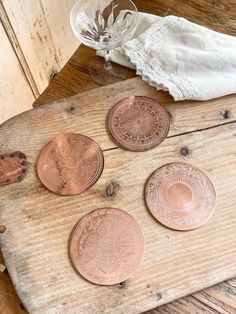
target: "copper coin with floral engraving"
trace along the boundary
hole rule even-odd
[[[73,229],[70,239],[69,251],[71,260],[75,268],[83,277],[92,282],[99,285],[113,285],[123,282],[132,276],[140,264],[144,253],[144,239],[143,234],[139,226],[132,216],[122,210],[113,208],[102,208],[94,211],[83,217]]]
[[[37,169],[38,175],[41,181],[48,189],[57,194],[64,195],[74,195],[79,194],[91,187],[99,178],[103,170],[104,162],[103,154],[98,144],[91,139],[83,135],[77,134],[61,134],[51,140],[41,152],[37,164]]]
[[[113,107],[110,111],[107,119],[108,129],[112,136],[118,143],[121,146],[132,151],[146,151],[156,146],[163,141],[169,132],[170,124],[170,118],[168,114],[161,105],[151,98],[140,96],[133,96],[123,100]]]
[[[206,223],[212,215],[216,207],[216,193],[213,185],[209,178],[200,170],[186,163],[172,163],[161,167],[154,172],[147,181],[145,189],[145,195],[147,206],[155,218],[161,223],[170,228],[178,230],[189,230],[197,228]]]

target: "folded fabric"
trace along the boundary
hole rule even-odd
[[[185,19],[173,16],[161,17],[140,13],[137,29],[133,39],[118,49],[111,51],[111,57],[112,61],[131,68],[136,68],[137,74],[142,76],[143,79],[159,90],[166,90],[172,95],[175,101],[185,100],[189,99],[194,100],[207,100],[223,96],[229,94],[236,93],[236,38],[232,36],[221,34],[196,24],[192,23]]]

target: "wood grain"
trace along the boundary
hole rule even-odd
[[[0,17],[6,34],[14,50],[15,54],[19,61],[22,68],[22,70],[28,81],[30,87],[35,97],[39,97],[39,92],[31,72],[23,53],[23,52],[20,46],[17,38],[13,28],[12,27],[11,23],[8,17],[5,9],[1,0],[0,1]],[[10,60],[9,58],[8,61]]]
[[[53,0],[50,1],[46,0],[41,0],[41,7],[44,13],[45,19],[49,29],[58,59],[60,64],[60,69],[64,66],[74,52],[79,47],[80,43],[72,31],[69,20],[70,14],[72,7],[76,1],[74,0],[59,0],[61,1]]]
[[[0,313],[5,314],[26,314],[28,313],[25,309],[18,296],[17,295],[15,290],[13,286],[8,273],[6,269],[3,274],[1,271],[1,265],[5,265],[4,259],[3,258],[1,250],[0,252]]]
[[[0,38],[1,46],[0,63],[1,67],[0,76],[0,123],[8,119],[12,116],[29,109],[32,108],[32,104],[35,98],[29,85],[27,79],[23,73],[21,66],[16,56],[9,40],[6,34],[1,21],[0,22]],[[8,58],[5,57],[8,56]]]
[[[104,123],[108,110],[121,99],[134,95],[140,95],[152,97],[162,104],[168,111],[171,117],[171,128],[168,136],[176,136],[182,134],[212,127],[234,121],[236,116],[236,109],[234,105],[235,100],[235,96],[231,95],[211,101],[205,102],[187,101],[179,103],[175,103],[172,97],[165,92],[158,92],[138,77],[112,85],[103,87],[79,94],[69,99],[65,99],[45,106],[36,108],[38,111],[30,111],[24,114],[29,118],[21,121],[22,128],[21,133],[22,136],[21,145],[28,142],[27,136],[29,127],[34,131],[34,139],[41,137],[42,132],[48,132],[48,141],[50,138],[50,129],[55,135],[61,132],[69,132],[78,131],[91,137],[100,144],[103,150],[105,150],[117,147],[117,144],[113,142],[107,133]],[[3,136],[7,133],[13,133],[17,125],[19,117],[16,117],[2,132]],[[76,125],[69,123],[76,118]],[[63,116],[64,123],[59,123]],[[35,120],[32,126],[31,119]],[[44,122],[42,125],[42,118]]]
[[[37,108],[12,119],[0,127],[1,134],[0,147],[4,151],[19,149],[26,153],[30,162],[30,173],[20,184],[4,187],[0,192],[1,210],[0,219],[7,227],[7,231],[0,238],[2,248],[7,266],[21,299],[31,313],[72,313],[79,308],[81,313],[102,313],[106,312],[119,313],[136,313],[144,311],[224,280],[236,275],[236,239],[235,235],[236,217],[234,206],[236,199],[234,180],[236,173],[236,160],[235,156],[236,128],[234,102],[236,96],[229,96],[212,102],[175,104],[165,93],[158,93],[138,78],[79,95],[67,100]],[[68,260],[67,247],[70,231],[78,219],[93,209],[109,205],[125,209],[134,216],[144,231],[146,246],[145,258],[139,271],[125,283],[124,287],[101,287],[93,286],[84,280],[73,271]],[[170,230],[157,223],[148,212],[143,201],[143,184],[151,172],[159,166],[172,161],[183,161],[192,163],[208,174],[216,187],[218,198],[218,205],[216,213],[207,225],[194,231],[183,233]],[[98,142],[104,151],[105,159],[105,168],[101,178],[93,188],[79,197],[60,198],[46,190],[38,180],[35,174],[35,164],[39,150],[53,135],[65,131],[80,132],[90,136]],[[169,137],[157,148],[148,152],[138,154],[122,150],[116,147],[106,132],[105,121],[108,109],[121,98],[129,94],[141,93],[157,98],[167,108],[173,118]],[[121,188],[115,197],[104,197],[104,192],[111,181],[118,182]],[[230,107],[227,122],[220,112]],[[203,300],[197,295],[193,297],[198,305]],[[188,148],[188,154],[180,154],[183,146]],[[15,127],[20,122],[19,133],[14,133]],[[200,309],[207,308],[206,302]]]
[[[12,284],[6,270],[3,274],[0,270],[0,313],[5,314],[25,314],[27,313],[17,295],[14,289],[12,289]],[[3,258],[1,251],[0,252],[0,266],[5,264]]]
[[[213,0],[209,1],[203,0],[199,0],[195,1],[191,0],[184,0],[180,1],[176,0],[153,0],[144,2],[143,0],[134,0],[135,4],[136,4],[139,11],[141,11],[162,16],[173,15],[184,17],[195,23],[208,27],[214,30],[232,35],[236,35],[236,26],[235,22],[236,14],[236,2],[233,0]]]
[[[8,276],[4,274],[0,273],[0,279],[1,283],[0,290],[0,313],[7,314],[26,314],[27,312],[13,289],[11,287],[12,285],[10,280]]]
[[[60,70],[79,45],[78,41],[71,31],[69,20],[69,12],[75,0],[62,0],[59,2],[54,0],[49,2],[40,0],[30,1],[26,0],[16,1],[0,0],[3,4],[7,17],[9,21],[19,48],[23,55],[23,61],[25,60],[32,76],[34,84],[32,86],[36,85],[37,89],[41,94],[48,85],[52,73],[59,72]],[[28,82],[32,83],[32,79]],[[27,65],[23,62],[21,64]]]
[[[230,280],[212,287],[205,289],[205,290],[175,301],[144,313],[145,314],[165,314],[180,313],[188,314],[211,313],[216,313],[227,314],[231,313],[234,314],[236,310],[236,300],[235,296],[236,292],[236,279],[230,279]]]

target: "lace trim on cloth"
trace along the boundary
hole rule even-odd
[[[136,73],[141,76],[143,80],[149,83],[149,85],[153,86],[157,88],[157,90],[163,90],[168,91],[173,97],[175,101],[178,101],[188,99],[198,99],[197,94],[192,85],[187,81],[175,76],[171,76],[163,68],[160,62],[156,59],[154,64],[151,59],[145,51],[144,44],[140,39],[134,39],[124,45],[126,55],[130,60],[136,67]],[[145,33],[146,38],[151,38],[158,41],[159,38],[163,37],[163,33],[170,31],[170,26],[174,25],[180,21],[186,19],[169,16],[160,21],[154,24],[148,29]]]

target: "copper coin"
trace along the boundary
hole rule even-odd
[[[146,151],[156,146],[163,141],[169,132],[170,124],[170,118],[168,114],[161,105],[151,98],[140,96],[133,96],[121,101],[110,110],[107,120],[108,125],[108,129],[112,136],[118,143],[122,147],[132,151]]]
[[[77,134],[63,134],[56,137],[50,141],[42,151],[38,159],[37,168],[38,175],[43,184],[54,193],[62,195],[74,195],[79,194],[91,187],[99,178],[103,170],[104,162],[103,154],[98,144],[91,139],[83,135]]]
[[[144,238],[141,230],[134,218],[124,211],[119,209],[111,208],[102,208],[94,211],[83,217],[75,227],[72,232],[70,240],[70,258],[75,268],[83,277],[92,282],[99,285],[112,285],[120,283],[128,279],[137,269],[141,262],[144,252]]]
[[[156,219],[167,227],[177,230],[189,230],[197,228],[206,223],[212,215],[216,207],[216,193],[213,185],[209,178],[200,170],[188,164],[182,163],[170,163],[158,169],[151,175],[146,184],[145,193],[146,202],[149,209]]]

